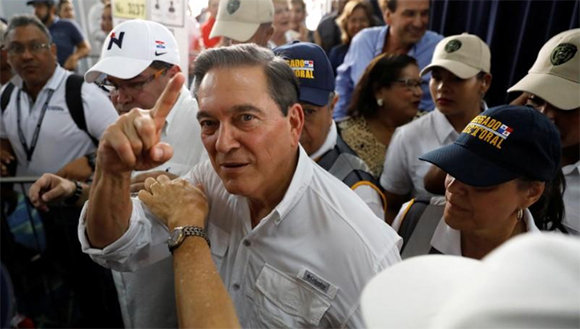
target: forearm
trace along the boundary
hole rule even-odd
[[[132,210],[132,203],[130,199],[130,172],[113,175],[109,173],[105,174],[97,166],[94,178],[93,184],[90,190],[88,207],[86,219],[87,235],[89,241],[92,246],[96,248],[103,248],[120,238],[126,231],[129,226],[129,222]]]
[[[186,239],[180,247],[176,249],[173,255],[174,260],[175,289],[178,312],[179,328],[240,328],[233,304],[212,260],[209,247],[204,239],[197,237],[191,237]]]
[[[74,53],[70,56],[77,60],[81,59],[89,55],[91,49],[88,43],[84,42],[76,47]]]

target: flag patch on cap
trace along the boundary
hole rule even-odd
[[[306,79],[315,79],[314,74],[314,60],[294,59],[286,60],[288,64],[292,69],[295,73],[296,77]]]
[[[475,118],[466,126],[462,132],[478,138],[483,141],[501,150],[502,142],[508,138],[514,129],[504,124],[500,121],[484,115],[480,115]]]
[[[155,42],[156,44],[156,48],[159,49],[165,49],[166,47],[165,42],[163,41],[157,40]]]

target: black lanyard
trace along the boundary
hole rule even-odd
[[[27,157],[27,161],[30,162],[33,153],[37,144],[41,126],[51,98],[53,94],[54,90],[48,90],[48,95],[44,104],[41,110],[40,116],[36,125],[31,144],[30,149],[28,146],[21,125],[21,106],[20,102],[21,96],[21,90],[19,90],[17,96],[17,122],[19,138],[22,145],[26,153]]]

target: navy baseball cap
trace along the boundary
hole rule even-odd
[[[323,49],[317,45],[312,43],[295,41],[294,43],[290,43],[273,49],[275,54],[285,59],[294,72],[299,81],[300,92],[299,101],[309,103],[318,106],[324,106],[328,104],[330,92],[334,92],[334,74],[330,62]]]
[[[561,152],[560,139],[558,131],[554,124],[545,116],[533,109],[525,106],[517,106],[503,105],[486,110],[475,118],[467,125],[454,143],[437,149],[422,155],[420,159],[432,163],[465,184],[480,187],[484,187],[496,185],[521,177],[542,181],[551,181],[556,175],[559,169]]]
[[[53,0],[31,0],[26,2],[27,5],[32,5],[41,3],[45,3],[49,5],[54,5],[55,3],[55,1]]]

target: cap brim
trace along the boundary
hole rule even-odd
[[[467,79],[473,77],[478,74],[481,70],[459,62],[450,60],[443,59],[439,59],[426,66],[420,73],[421,77],[431,71],[435,67],[440,67],[444,68],[452,73],[458,77],[462,79]]]
[[[246,42],[252,37],[259,27],[260,23],[254,23],[238,22],[230,21],[216,20],[216,21],[210,33],[210,38],[218,37],[222,36],[240,42]]]
[[[329,96],[331,91],[327,91],[320,89],[308,87],[300,87],[299,101],[309,103],[318,106],[324,106],[328,104],[329,100]]]
[[[478,187],[485,187],[497,185],[509,181],[518,177],[518,175],[499,166],[485,158],[478,155],[460,145],[453,143],[442,147],[427,153],[419,157],[419,159],[433,164],[465,184]]]
[[[85,81],[89,82],[93,82],[96,80],[103,74],[120,79],[131,79],[143,72],[152,62],[151,60],[142,60],[131,58],[113,56],[102,59],[85,73]]]
[[[413,257],[386,269],[371,280],[364,289],[361,296],[361,310],[367,328],[427,328],[443,307],[445,299],[472,283],[476,285],[476,273],[481,270],[481,262],[466,257],[439,255],[429,255]]]
[[[517,83],[515,85],[508,89],[508,92],[521,91],[531,93],[543,99],[557,108],[564,110],[572,110],[580,107],[580,84],[549,74],[541,73],[529,73]]]

